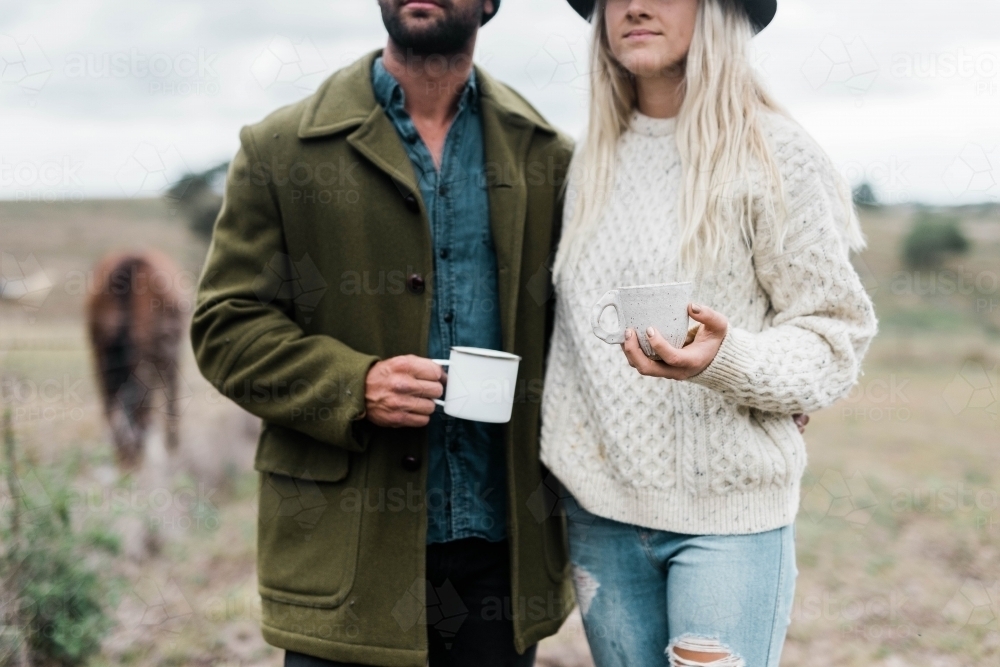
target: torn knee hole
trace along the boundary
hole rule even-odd
[[[742,658],[734,654],[717,639],[708,637],[685,636],[672,641],[668,648],[671,667],[700,667],[704,665],[710,665],[714,667],[744,667],[745,663]]]
[[[596,578],[587,570],[581,566],[573,565],[573,575],[574,583],[577,599],[582,615],[587,616],[594,598],[600,585]]]

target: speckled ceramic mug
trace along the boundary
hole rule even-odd
[[[597,337],[610,344],[623,344],[626,327],[637,331],[640,347],[648,357],[658,361],[659,356],[651,349],[645,331],[651,325],[674,347],[681,347],[685,341],[689,322],[687,307],[693,294],[693,282],[684,282],[631,286],[608,290],[593,307],[591,318],[592,329]],[[607,308],[613,308],[617,314],[618,325],[616,330],[605,329],[600,320]]]

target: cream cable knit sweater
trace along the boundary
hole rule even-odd
[[[861,360],[877,330],[873,308],[849,259],[843,226],[852,209],[845,210],[838,195],[836,173],[828,157],[794,121],[772,113],[765,116],[764,127],[784,180],[791,224],[780,253],[767,228],[758,223],[753,250],[742,243],[734,244],[721,263],[695,285],[695,299],[729,317],[729,329],[716,358],[704,372],[685,382],[643,376],[629,366],[620,346],[603,343],[592,333],[589,321],[592,306],[607,289],[619,286],[677,281],[677,207],[681,170],[674,134],[675,119],[655,119],[636,113],[619,143],[615,193],[580,260],[556,286],[557,312],[543,399],[541,459],[585,509],[600,516],[651,528],[691,534],[739,534],[765,531],[792,523],[798,510],[801,477],[806,463],[805,444],[790,415],[817,411],[848,393],[858,378]],[[577,185],[571,178],[567,203]]]

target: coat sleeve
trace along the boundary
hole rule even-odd
[[[221,392],[249,412],[271,423],[294,429],[330,445],[358,452],[364,447],[355,429],[365,410],[364,387],[366,374],[378,357],[358,352],[328,335],[307,335],[294,319],[295,279],[285,245],[281,216],[267,172],[258,156],[250,127],[241,130],[241,147],[230,166],[222,208],[215,224],[206,262],[200,276],[191,328],[191,338],[196,360],[203,375]]]
[[[763,331],[753,332],[731,325],[712,364],[690,380],[718,392],[738,404],[765,411],[788,414],[810,412],[830,405],[848,393],[859,377],[861,361],[878,328],[873,307],[851,262],[844,230],[845,216],[854,215],[837,201],[836,174],[827,158],[814,154],[787,166],[788,224],[784,242],[778,242],[777,235],[764,230],[754,242],[753,258],[758,280],[769,297],[773,319]]]

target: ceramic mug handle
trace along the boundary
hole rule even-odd
[[[613,344],[620,344],[625,342],[624,334],[625,332],[624,319],[619,298],[619,290],[612,289],[605,293],[593,307],[591,315],[591,324],[595,335],[606,343]],[[617,331],[609,332],[602,327],[600,323],[600,318],[604,310],[609,306],[614,308],[618,317],[619,327]]]
[[[431,359],[431,361],[442,366],[448,367],[450,363],[450,359]],[[445,405],[445,401],[438,399],[432,399],[435,404],[444,407]]]

